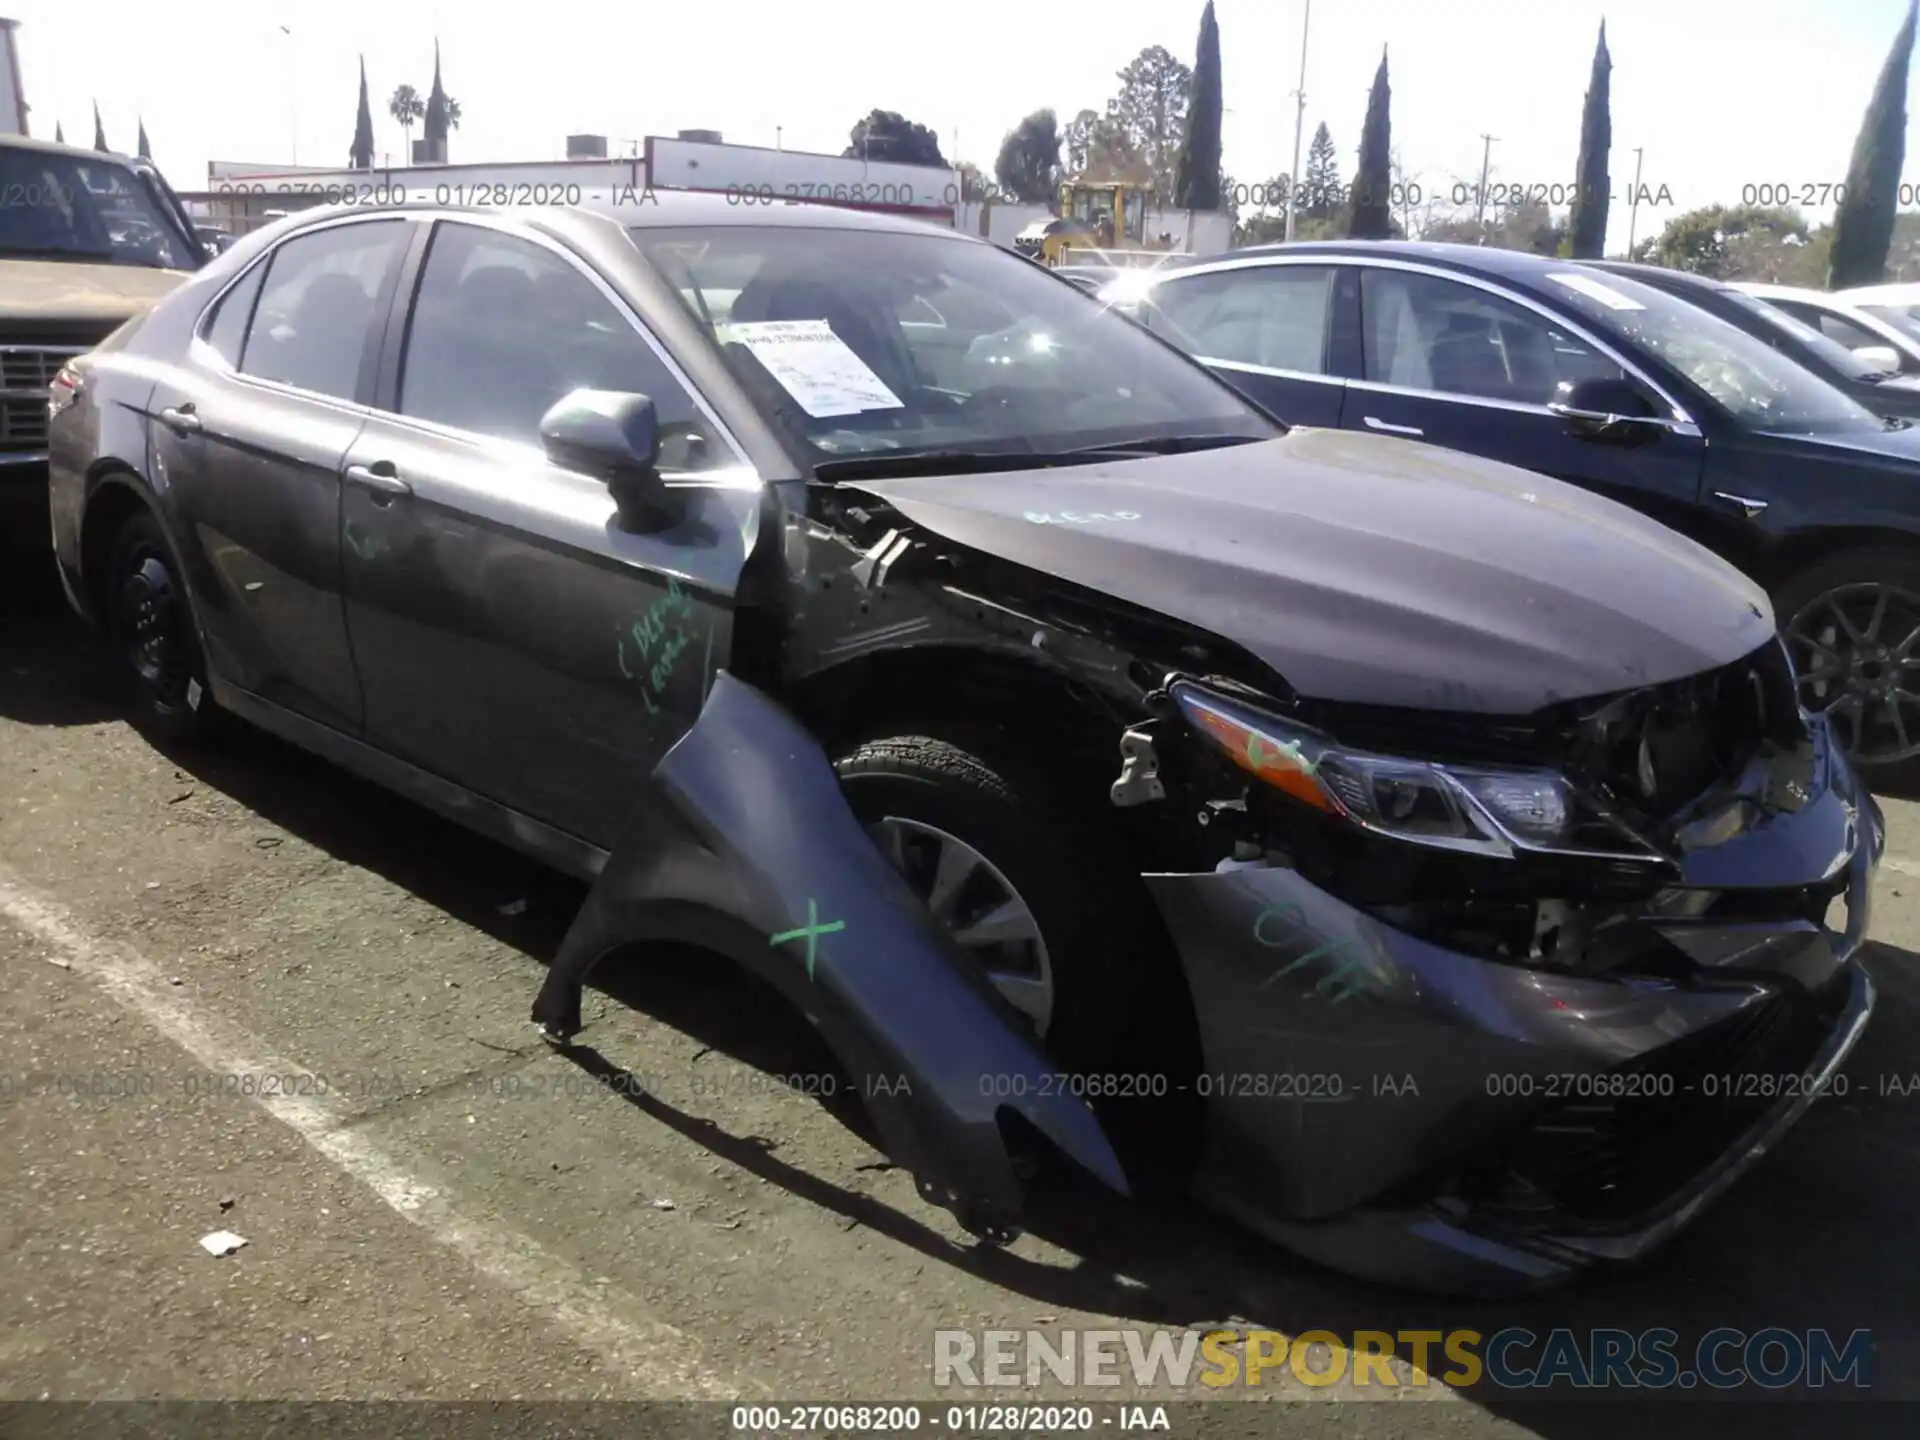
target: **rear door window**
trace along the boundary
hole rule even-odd
[[[356,398],[364,365],[371,359],[385,318],[386,285],[400,263],[412,226],[403,220],[343,225],[301,235],[282,243],[271,258],[244,349],[240,370],[247,375],[342,399]]]
[[[1225,270],[1162,281],[1155,288],[1144,320],[1148,327],[1200,358],[1317,375],[1326,374],[1333,268],[1324,266],[1276,265]]]

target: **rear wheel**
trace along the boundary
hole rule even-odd
[[[205,668],[186,593],[182,570],[163,531],[152,515],[142,510],[123,523],[110,548],[101,594],[109,640],[119,662],[136,726],[163,738],[184,741],[205,732],[214,713]]]
[[[1826,712],[1841,743],[1871,781],[1904,780],[1920,776],[1920,557],[1899,549],[1863,549],[1830,556],[1790,579],[1775,596],[1776,615],[1799,676],[1801,702],[1808,710]]]
[[[1132,1175],[1140,1174],[1142,1152],[1163,1150],[1193,1064],[1183,1044],[1190,1028],[1167,1012],[1166,988],[1178,979],[1158,921],[1136,871],[1037,771],[978,736],[918,734],[870,740],[853,748],[835,766],[850,804],[877,844],[981,973],[1022,1016],[1048,1056],[1061,1070],[1086,1078],[1089,1096]]]

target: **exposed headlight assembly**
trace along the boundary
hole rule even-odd
[[[1176,681],[1170,693],[1189,723],[1242,769],[1303,804],[1387,837],[1441,849],[1508,858],[1521,850],[1608,859],[1661,859],[1660,854],[1553,771],[1445,765],[1342,748],[1331,738],[1215,694],[1187,681]]]

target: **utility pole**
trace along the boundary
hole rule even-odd
[[[1300,181],[1300,160],[1306,104],[1305,83],[1310,22],[1311,0],[1303,0],[1302,49],[1299,87],[1295,93],[1297,100],[1296,124],[1292,164],[1285,217],[1285,240],[1291,243],[1295,237],[1296,199]]]
[[[1635,148],[1636,167],[1632,194],[1630,198],[1630,222],[1626,259],[1632,261],[1637,224],[1637,210],[1640,199],[1640,186],[1641,172],[1644,154],[1644,147]]]
[[[289,26],[283,24],[278,27],[287,40],[290,116],[290,163],[297,166],[297,141],[298,127],[297,52],[292,31]]]
[[[1476,227],[1479,232],[1477,243],[1484,246],[1486,239],[1484,219],[1488,178],[1489,174],[1491,145],[1498,137],[1483,133],[1483,163],[1477,195]]]

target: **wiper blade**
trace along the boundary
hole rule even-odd
[[[827,481],[872,478],[890,478],[922,475],[970,474],[1031,469],[1062,461],[1062,457],[1022,452],[993,452],[945,450],[895,453],[883,452],[817,462],[812,468],[816,478]]]
[[[1912,428],[1913,422],[1907,418],[1895,416],[1887,416],[1884,428],[1888,431],[1897,431]]]
[[[89,250],[66,247],[24,247],[0,245],[0,259],[60,259],[84,261],[111,260],[116,252],[109,250]]]
[[[1096,456],[1131,453],[1158,455],[1172,455],[1253,443],[1257,443],[1262,437],[1218,434],[1162,437],[1145,437],[1074,449],[1063,453],[1075,456]]]
[[[1883,370],[1868,373],[1858,377],[1862,382],[1878,384],[1897,377],[1901,373],[1897,370]]]

